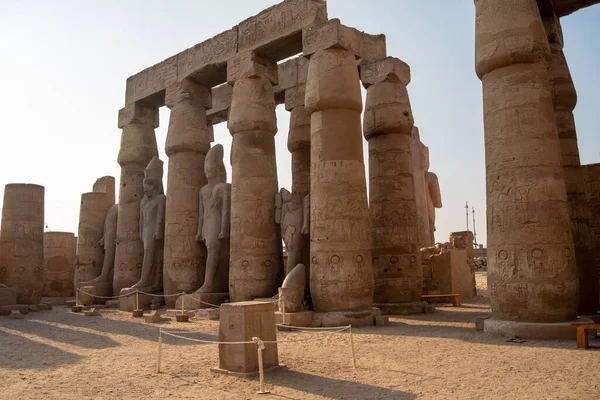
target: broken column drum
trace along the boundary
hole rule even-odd
[[[315,312],[356,311],[371,310],[373,300],[373,277],[370,253],[369,220],[360,118],[362,107],[359,78],[354,54],[344,49],[327,49],[316,51],[310,58],[306,91],[305,106],[311,120],[311,260],[310,288]]]
[[[40,304],[44,285],[43,258],[44,204],[44,187],[32,184],[7,184],[5,187],[0,238],[0,281],[16,291],[17,303],[22,304]]]
[[[230,300],[234,302],[275,295],[281,272],[281,262],[279,254],[280,238],[275,220],[275,195],[278,189],[274,135],[277,131],[273,85],[277,83],[277,73],[276,64],[270,60],[260,59],[254,54],[239,54],[227,63],[228,82],[234,84],[228,127],[233,138],[231,155],[232,173],[231,204],[231,222],[229,288]]]
[[[154,129],[158,126],[158,109],[146,107],[137,103],[132,103],[119,111],[119,126],[122,130],[121,144],[118,157],[118,162],[121,167],[119,198],[119,212],[117,226],[117,235],[113,284],[113,293],[120,293],[121,289],[132,286],[140,279],[144,251],[139,230],[140,203],[144,196],[143,180],[145,168],[153,157],[158,155],[155,133]]]
[[[476,0],[476,73],[482,81],[483,93],[487,187],[488,264],[488,280],[493,319],[520,322],[557,322],[573,320],[577,313],[578,284],[574,250],[554,112],[552,93],[548,79],[547,60],[550,54],[548,42],[535,0],[505,0],[500,8],[496,0]]]
[[[586,199],[577,140],[577,135],[573,111],[577,102],[577,95],[565,56],[563,52],[563,42],[562,31],[559,19],[553,14],[543,19],[550,44],[551,56],[549,67],[549,75],[554,97],[554,108],[567,196],[579,283],[579,298],[578,311],[579,315],[588,315],[595,314],[598,309],[599,288],[595,263],[592,233],[590,227],[590,209]]]
[[[194,240],[198,219],[198,190],[208,182],[204,174],[205,157],[210,148],[211,132],[207,126],[206,109],[212,106],[210,89],[186,79],[167,88],[165,100],[171,111],[165,149],[169,161],[166,210],[164,266],[164,290],[166,295],[193,291],[199,288],[204,280],[204,268],[206,261],[206,248]],[[176,297],[166,297],[168,307],[174,305]]]
[[[420,302],[423,284],[420,257],[419,229],[413,179],[413,169],[411,151],[411,136],[413,128],[413,119],[406,85],[410,82],[410,67],[397,58],[388,57],[377,62],[361,65],[361,77],[363,84],[367,89],[367,95],[364,119],[364,135],[368,142],[370,183],[369,187],[370,211],[370,227],[372,246],[371,253],[375,278],[375,288],[374,299],[375,303]]]

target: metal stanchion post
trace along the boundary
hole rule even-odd
[[[260,390],[256,393],[261,394],[266,394],[271,393],[265,389],[264,375],[263,356],[262,352],[265,347],[264,343],[261,339],[257,337],[253,337],[252,339],[257,345],[258,360],[259,368]]]
[[[139,309],[139,293],[136,289],[136,309]]]
[[[76,288],[76,303],[74,304],[79,305],[79,288]]]
[[[162,328],[159,328],[159,335],[158,346],[157,365],[157,373],[160,373],[161,355],[162,337]]]
[[[357,368],[357,364],[355,350],[353,338],[352,333],[352,328],[350,324],[349,326],[349,330],[350,340],[351,350],[353,362],[353,368]]]

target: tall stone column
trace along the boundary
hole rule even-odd
[[[577,102],[577,95],[563,50],[563,43],[562,29],[558,17],[553,15],[543,18],[550,45],[551,53],[549,68],[549,77],[553,89],[555,114],[568,203],[569,208],[579,282],[579,298],[578,311],[579,315],[586,315],[595,314],[598,309],[599,288],[596,269],[592,233],[590,227],[590,210],[586,199],[577,140],[577,135],[573,111]]]
[[[15,290],[17,304],[40,304],[44,287],[43,254],[44,208],[44,200],[45,190],[43,186],[31,184],[7,184],[5,187],[2,214],[0,238],[0,282]]]
[[[417,208],[416,204],[411,151],[411,137],[414,122],[406,85],[410,82],[410,69],[408,65],[396,58],[389,57],[382,60],[360,66],[362,83],[367,89],[366,105],[363,123],[364,136],[368,140],[369,152],[369,173],[370,229],[372,245],[371,252],[375,277],[374,302],[382,303],[419,302],[422,294],[422,269],[420,259],[420,249]]]
[[[600,279],[600,164],[589,164],[581,166],[585,189],[586,197],[589,207],[591,216],[590,220],[590,224],[593,240],[593,246],[595,250],[596,262],[597,280]],[[600,306],[600,296],[598,299]]]
[[[52,297],[69,297],[74,295],[74,286],[73,281],[76,262],[76,245],[74,233],[68,232],[45,232],[43,236],[44,254],[44,259],[43,263],[44,269],[44,285],[43,296]]]
[[[202,285],[204,278],[204,267],[206,263],[206,248],[194,240],[198,223],[198,201],[199,189],[208,182],[204,174],[204,165],[206,154],[210,148],[211,133],[207,126],[206,110],[212,107],[210,88],[205,87],[186,79],[166,89],[166,104],[171,110],[168,132],[166,142],[166,153],[169,158],[168,179],[166,207],[164,265],[163,278],[165,295],[194,291]],[[176,297],[166,297],[167,307],[174,306]]]
[[[535,0],[504,0],[501,7],[496,0],[476,0],[476,73],[482,81],[483,96],[487,184],[488,280],[493,319],[517,322],[561,322],[573,320],[577,314],[578,282],[568,206],[555,119],[552,92],[548,78],[549,45]]]
[[[435,244],[430,242],[432,236],[429,231],[428,203],[425,182],[425,168],[427,160],[425,158],[426,146],[421,142],[419,129],[414,125],[411,138],[411,153],[413,169],[413,178],[415,193],[414,193],[417,210],[419,237],[419,244],[420,248],[432,246]]]
[[[304,56],[310,56],[305,102],[306,110],[310,116],[311,134],[311,278],[310,286],[314,309],[318,313],[342,312],[341,319],[344,323],[352,321],[350,313],[355,312],[370,314],[373,301],[373,274],[370,254],[369,219],[364,162],[362,147],[361,119],[362,103],[359,78],[355,56],[351,51],[340,48],[317,49],[309,53],[305,45]],[[359,318],[354,318],[353,323],[360,323]],[[323,320],[322,325],[332,324]]]
[[[277,131],[273,85],[277,83],[277,67],[273,61],[261,58],[253,52],[239,54],[227,63],[228,84],[233,84],[232,102],[228,122],[228,127],[233,138],[231,155],[232,173],[231,206],[231,224],[229,294],[232,302],[244,301],[276,294],[282,268],[279,250],[281,246],[277,226],[275,222],[275,195],[278,190],[274,136]]]
[[[143,247],[140,237],[139,228],[140,202],[144,196],[143,183],[145,168],[153,157],[158,155],[156,140],[154,129],[158,126],[158,109],[147,107],[137,103],[125,107],[119,111],[119,126],[122,130],[121,145],[118,157],[118,162],[121,167],[119,198],[119,212],[117,224],[117,233],[113,287],[113,293],[119,293],[124,288],[131,287],[140,279],[143,256]]]

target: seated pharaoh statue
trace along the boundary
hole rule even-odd
[[[140,202],[139,230],[140,238],[143,244],[143,260],[140,280],[130,288],[122,289],[120,294],[124,295],[137,291],[156,294],[162,290],[162,271],[166,197],[164,193],[162,181],[163,173],[163,163],[155,155],[145,170],[145,177],[143,181],[144,197]]]
[[[210,304],[219,305],[228,298],[230,218],[231,208],[231,184],[226,183],[227,176],[223,161],[224,151],[222,146],[217,144],[208,151],[205,161],[205,173],[208,183],[199,190],[199,208],[198,227],[195,241],[205,244],[207,251],[207,258],[203,285],[194,294],[181,296],[177,301],[176,308],[181,308],[184,300],[183,308],[207,308]]]

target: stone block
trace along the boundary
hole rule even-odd
[[[10,305],[0,306],[0,315],[10,315],[10,311],[17,310],[23,314],[27,314],[29,311],[29,305],[23,304],[12,304],[14,305]]]
[[[250,301],[245,302],[227,303],[222,305],[220,312],[219,342],[233,342],[252,341],[255,336],[264,341],[276,341],[276,327],[273,303]],[[239,345],[219,344],[219,369],[221,370],[239,373],[254,373],[258,371],[257,345],[253,343]],[[267,343],[263,352],[263,363],[265,369],[278,366],[278,352],[276,343]]]
[[[89,309],[83,312],[85,316],[99,316],[100,314],[99,310],[98,309],[94,307],[90,307]]]
[[[185,314],[179,314],[175,316],[177,322],[189,322],[189,315],[184,313]]]
[[[16,304],[16,293],[14,289],[6,287],[0,287],[0,306],[7,306],[11,305]]]
[[[405,315],[420,314],[425,312],[426,302],[420,301],[418,302],[394,303],[376,303],[373,305],[381,310],[381,314],[386,315]]]
[[[427,314],[434,313],[436,310],[436,308],[434,304],[426,304],[424,310],[425,313]]]
[[[216,308],[209,308],[205,309],[195,310],[195,317],[196,319],[219,320],[220,316],[220,309]]]
[[[159,114],[157,108],[149,107],[136,103],[130,104],[119,110],[118,119],[118,127],[121,129],[130,124],[144,124],[149,125],[155,128],[159,127]]]
[[[93,305],[94,299],[94,295],[96,295],[96,290],[95,286],[84,286],[79,288],[79,292],[78,296],[79,302],[80,305],[89,306]]]
[[[143,317],[144,316],[143,311],[143,309],[134,309],[132,312],[132,317],[137,318]]]
[[[65,304],[67,307],[71,307],[76,305],[76,300],[67,300],[66,299]]]
[[[212,88],[212,108],[207,111],[207,124],[212,126],[222,122],[227,121],[232,98],[233,88],[230,84],[224,84],[219,86]]]
[[[229,295],[226,291],[221,293],[196,293],[184,295],[180,296],[177,300],[175,304],[175,309],[180,310],[182,309],[182,303],[185,310],[193,310],[207,308],[212,308],[217,307],[229,300]]]
[[[278,85],[277,69],[277,65],[275,61],[266,57],[260,55],[254,52],[248,52],[244,53],[238,53],[227,62],[227,83],[233,85],[237,80],[249,78],[266,78],[274,85]]]
[[[47,304],[31,304],[33,305],[29,305],[29,310],[33,312],[40,311],[46,311],[49,309]],[[51,307],[50,308],[51,310]]]
[[[576,330],[571,324],[593,324],[592,320],[584,318],[578,318],[577,320],[554,323],[545,323],[519,322],[500,320],[492,318],[486,318],[483,322],[484,328],[484,332],[502,336],[518,336],[524,339],[539,340],[576,340]]]
[[[306,327],[311,325],[313,318],[313,311],[300,311],[302,312],[286,313],[276,312],[275,316],[277,324],[283,324],[298,327]]]
[[[321,313],[313,312],[313,320],[310,326],[317,327],[324,326],[325,327],[344,326],[351,325],[354,327],[371,326],[375,325],[375,318],[381,315],[381,311],[377,308],[372,308],[371,310],[352,312],[353,311],[341,312],[329,312]]]
[[[82,312],[83,310],[83,306],[81,305],[75,305],[71,307],[71,312],[78,313]]]
[[[115,300],[107,300],[106,302],[106,306],[109,308],[119,308],[119,300],[117,299],[113,299]]]
[[[122,311],[132,311],[138,308],[142,309],[150,309],[150,305],[154,297],[149,295],[138,293],[139,294],[131,293],[130,295],[123,297],[120,297],[119,302],[119,309]],[[127,289],[122,289],[121,294],[122,296],[127,292],[122,292]],[[137,300],[135,299],[137,295]]]
[[[16,310],[12,310],[10,313],[9,318],[12,319],[24,319],[24,316],[20,311]]]
[[[182,313],[181,309],[169,309],[166,311],[166,315],[169,317],[176,317],[176,315],[181,315]],[[184,312],[183,313],[189,315],[187,316],[193,317],[195,316],[197,311],[195,310],[184,310]]]
[[[377,316],[375,319],[375,325],[378,326],[389,326],[390,324],[389,320],[389,316]]]
[[[258,302],[269,302],[273,304],[274,306],[274,310],[275,312],[279,311],[279,302],[273,298],[271,297],[266,297],[262,298],[257,298],[253,299],[253,301]]]
[[[317,26],[308,27],[303,30],[303,56],[308,57],[320,50],[330,49],[334,48],[346,50],[354,54],[357,59],[361,59],[363,63],[375,61],[386,57],[386,44],[384,35],[371,35],[361,32],[356,29],[342,25],[339,19],[332,19],[324,24]]]
[[[489,316],[476,316],[475,319],[475,327],[476,331],[483,332],[484,330],[484,321],[489,318],[491,317]]]
[[[305,84],[307,79],[309,60],[302,56],[300,56],[278,64],[278,79],[279,83],[274,88],[274,92],[277,94],[285,91],[296,86]]]
[[[305,101],[306,85],[298,85],[300,86],[293,87],[285,91],[285,109],[290,112],[293,108],[304,105]]]
[[[126,82],[126,94],[125,103],[129,105],[133,104],[137,101],[150,97],[163,90],[170,85],[177,81],[177,54],[148,68],[128,78]]]
[[[162,321],[161,315],[160,311],[156,310],[155,311],[151,311],[148,315],[145,316],[145,322],[150,323],[157,323]]]
[[[250,50],[257,50],[261,53],[276,60],[280,60],[301,52],[302,46],[300,35],[304,28],[327,21],[327,7],[325,1],[316,0],[287,0],[264,10],[258,14],[243,21],[238,26],[238,53]]]
[[[393,57],[387,57],[385,58],[374,62],[361,64],[360,69],[360,77],[365,88],[375,84],[390,80],[399,81],[405,85],[410,83],[410,66],[397,58]]]

